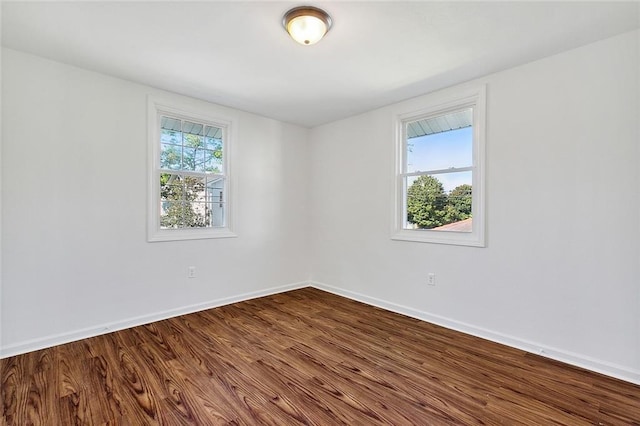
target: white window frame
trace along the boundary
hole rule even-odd
[[[401,113],[395,116],[396,133],[395,150],[395,167],[392,224],[392,239],[396,240],[480,247],[485,247],[485,223],[486,219],[485,202],[485,145],[486,123],[486,85],[476,87],[451,90],[427,97],[425,101],[420,103],[419,109]],[[405,182],[407,157],[406,134],[406,123],[441,115],[470,107],[473,109],[472,186],[472,232],[443,231],[422,229],[405,229],[406,217],[406,193]]]
[[[181,103],[177,101],[148,96],[148,193],[147,220],[148,224],[147,235],[148,242],[171,241],[202,239],[229,238],[238,236],[233,232],[233,208],[234,200],[231,173],[231,148],[235,131],[235,121],[224,117],[214,111],[209,111],[205,108]],[[223,130],[223,173],[225,182],[224,191],[226,200],[223,215],[225,223],[225,227],[161,229],[160,224],[160,154],[160,125],[162,116],[168,116],[185,120],[189,120],[214,126]],[[184,172],[175,169],[175,174]],[[184,174],[191,174],[186,170]]]

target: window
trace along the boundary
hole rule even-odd
[[[485,87],[460,92],[455,96],[434,99],[420,110],[398,116],[397,121],[395,213],[393,227],[393,239],[426,242],[475,246],[484,246],[484,164]]]
[[[206,115],[189,112],[149,99],[150,184],[148,241],[158,241],[228,237],[236,236],[231,231],[230,223],[229,188],[229,152],[231,128],[231,122]]]

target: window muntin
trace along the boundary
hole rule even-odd
[[[224,198],[223,149],[223,128],[167,115],[160,115],[160,153],[158,173],[160,197],[160,229],[197,228],[224,227]],[[178,170],[182,173],[172,173]]]
[[[478,246],[484,246],[484,143],[485,121],[485,87],[458,91],[458,96],[439,95],[424,103],[424,108],[418,111],[397,116],[396,171],[395,208],[392,239],[425,242]]]
[[[160,139],[161,149],[160,168],[171,170],[187,170],[208,173],[223,173],[223,131],[220,127],[195,123],[177,118],[162,116]]]
[[[201,114],[190,113],[158,102],[150,99],[150,130],[151,176],[149,210],[149,241],[157,241],[225,237],[236,236],[231,231],[230,224],[229,187],[229,147],[231,122],[225,120],[211,119]]]

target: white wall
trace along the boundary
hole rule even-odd
[[[312,280],[322,288],[533,351],[544,350],[547,355],[640,382],[640,220],[639,82],[638,32],[633,32],[483,78],[471,84],[487,84],[487,248],[474,248],[390,240],[393,175],[393,114],[419,109],[421,97],[313,129],[311,143]],[[426,286],[427,272],[437,273],[437,286]]]
[[[238,121],[233,157],[233,183],[237,191],[235,229],[239,238],[174,242],[146,243],[147,121],[147,94],[169,96],[168,93],[3,48],[2,91],[3,109],[2,206],[3,256],[2,285],[2,354],[6,355],[89,335],[194,309],[303,285],[308,278],[307,233],[307,129],[182,97],[183,102],[200,105]],[[186,279],[187,267],[193,264],[197,269],[196,279]]]
[[[2,171],[0,168],[0,322],[1,320],[2,294],[2,257],[2,204],[3,196]],[[0,166],[2,163],[2,131],[1,133],[2,125],[2,116],[3,118],[2,109],[2,101],[3,97],[0,95]],[[0,48],[0,86],[2,81],[2,58],[3,56],[2,51]],[[1,322],[0,325],[0,349],[1,351],[2,333],[3,335],[2,329]],[[2,7],[0,7],[0,22],[2,18]],[[1,30],[0,32],[0,46],[2,39]],[[0,94],[1,92],[1,86],[0,88]]]
[[[638,31],[587,46],[478,80],[488,86],[487,183],[488,247],[480,248],[390,241],[393,158],[393,114],[417,107],[428,95],[310,130],[210,104],[201,103],[239,121],[234,160],[237,198],[236,239],[146,243],[146,96],[161,91],[5,49],[2,58],[2,240],[1,355],[7,355],[194,309],[303,285],[311,275],[313,285],[529,350],[545,349],[547,355],[640,383],[640,237],[639,60]],[[437,287],[426,287],[426,273],[437,273]],[[186,279],[186,266],[198,267],[198,279]]]

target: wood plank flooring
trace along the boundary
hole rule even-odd
[[[287,425],[291,424],[406,425],[498,424],[511,425],[640,425],[640,387],[316,290],[307,288],[183,316],[1,360],[2,414],[0,425]]]

